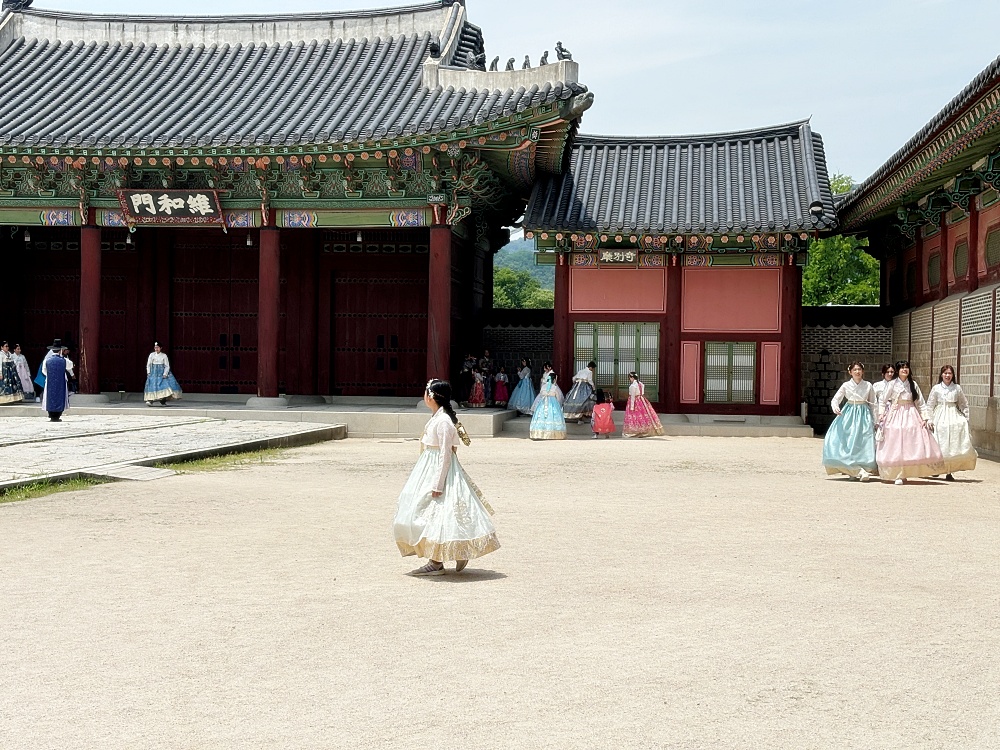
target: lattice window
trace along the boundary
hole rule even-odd
[[[1000,265],[1000,229],[994,229],[987,234],[986,241],[986,260],[987,266],[992,267]]]
[[[992,325],[992,295],[986,294],[980,294],[962,299],[961,312],[961,335],[966,336],[985,333],[989,333]]]
[[[927,281],[929,289],[934,289],[940,285],[941,275],[941,261],[940,254],[936,253],[928,258],[927,265]]]
[[[756,342],[705,342],[705,403],[755,403]]]
[[[627,323],[603,322],[599,323],[576,323],[574,331],[575,365],[576,370],[583,369],[592,359],[597,365],[595,383],[597,387],[612,391],[617,399],[626,397],[629,383],[628,374],[632,371],[636,371],[644,385],[647,398],[654,401],[659,400],[659,323]],[[559,374],[565,390],[569,390],[569,377],[575,373]]]
[[[956,244],[953,253],[953,269],[955,278],[958,279],[965,276],[968,272],[969,262],[969,247],[967,241],[962,241]]]

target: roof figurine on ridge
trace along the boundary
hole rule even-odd
[[[557,60],[572,60],[572,56],[571,52],[562,45],[561,41],[556,41],[555,49]]]

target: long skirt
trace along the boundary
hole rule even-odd
[[[494,401],[498,404],[503,404],[507,403],[509,396],[508,386],[506,382],[502,381],[497,381],[494,390]]]
[[[934,432],[944,460],[944,473],[953,473],[957,471],[970,471],[975,469],[978,455],[971,442],[969,422],[953,402],[938,403],[933,415]]]
[[[20,377],[13,361],[5,361],[2,365],[2,380],[0,380],[0,404],[11,403],[23,401],[24,397],[24,393]]]
[[[868,472],[875,472],[877,468],[875,452],[874,423],[868,404],[847,403],[833,421],[824,438],[823,451],[823,464],[828,474],[846,474],[856,478],[862,469]]]
[[[14,364],[22,386],[25,398],[34,398],[34,384],[32,381],[27,363],[23,358]]]
[[[531,408],[536,396],[531,379],[526,378],[519,381],[508,401],[508,408],[519,411],[524,414],[531,414]]]
[[[153,364],[151,368],[144,387],[144,400],[148,402],[167,399],[180,399],[182,395],[181,387],[172,373],[164,375],[165,366],[161,364]]]
[[[440,562],[475,559],[494,551],[500,547],[490,516],[493,511],[476,485],[471,481],[459,462],[457,455],[453,455],[442,494],[438,497],[431,496],[441,467],[441,454],[438,448],[426,448],[420,456],[399,496],[393,527],[394,537],[402,556],[415,555]]]
[[[944,463],[942,453],[937,441],[931,432],[921,425],[918,409],[909,402],[904,405],[899,403],[892,407],[883,425],[883,439],[878,444],[876,450],[876,458],[881,479],[889,481],[914,477],[928,476],[944,473]]]
[[[593,387],[586,381],[577,381],[566,396],[563,406],[564,415],[566,420],[581,420],[590,417],[596,402],[596,398]]]
[[[634,403],[632,407],[626,406],[623,429],[623,437],[639,437],[663,435],[663,429],[658,416],[648,400],[643,395],[634,398]]]
[[[473,386],[468,400],[468,404],[473,407],[485,407],[485,395],[483,383],[475,382]]]
[[[566,425],[561,405],[556,397],[551,395],[546,395],[536,399],[538,405],[533,414],[529,429],[529,437],[534,440],[555,440],[566,439]]]

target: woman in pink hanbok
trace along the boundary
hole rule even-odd
[[[908,361],[898,361],[895,366],[897,377],[886,389],[881,401],[882,413],[879,428],[882,438],[877,440],[876,457],[880,478],[884,481],[893,481],[898,485],[904,484],[907,478],[936,475],[945,471],[941,450],[936,439],[929,429],[921,413],[925,401],[918,386],[910,377],[910,365]]]
[[[623,437],[640,437],[656,435],[663,435],[663,429],[657,414],[644,394],[644,385],[639,379],[635,371],[629,373],[629,394],[624,416]]]

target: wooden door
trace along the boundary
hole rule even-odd
[[[332,393],[342,395],[419,396],[425,383],[427,345],[427,273],[422,270],[374,269],[333,271],[331,296],[333,344],[331,348]]]
[[[168,346],[173,368],[184,387],[194,392],[215,393],[256,393],[257,338],[256,334],[258,250],[219,231],[182,230],[174,233],[171,312],[171,341]]]

